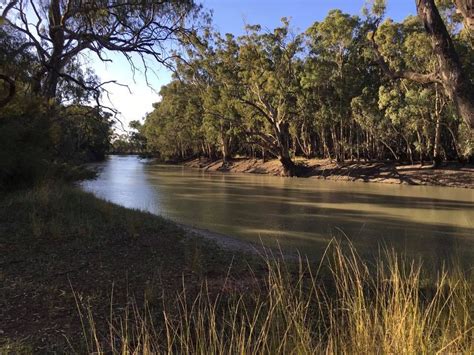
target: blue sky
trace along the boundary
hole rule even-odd
[[[330,9],[338,8],[347,13],[361,15],[361,10],[366,1],[361,0],[213,0],[201,0],[205,7],[213,10],[213,20],[214,26],[218,31],[232,33],[238,35],[243,33],[244,24],[260,24],[264,28],[271,29],[279,25],[282,17],[291,18],[291,24],[296,31],[303,31],[314,22],[323,20]],[[93,66],[102,80],[114,80],[129,85],[132,92],[131,95],[127,89],[112,85],[108,87],[110,94],[111,103],[122,113],[121,120],[126,128],[131,120],[142,119],[146,113],[152,111],[152,103],[159,101],[158,92],[161,86],[169,82],[172,74],[165,69],[157,67],[156,71],[158,78],[153,75],[148,77],[153,89],[147,86],[143,75],[137,72],[134,78],[127,63],[121,56],[114,55],[110,57],[115,62],[106,64],[95,62]],[[387,16],[399,21],[408,15],[416,13],[415,0],[388,0]]]

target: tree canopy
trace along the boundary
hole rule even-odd
[[[179,65],[174,81],[160,91],[161,100],[146,119],[144,133],[148,141],[148,148],[166,159],[184,159],[198,155],[223,158],[224,162],[234,156],[275,157],[280,160],[287,176],[300,173],[295,160],[298,156],[348,160],[391,160],[412,162],[432,160],[436,166],[443,160],[454,159],[465,161],[472,158],[471,123],[472,86],[474,82],[473,57],[474,52],[468,26],[464,26],[452,2],[436,4],[432,1],[417,1],[418,16],[410,16],[400,23],[387,19],[383,20],[384,1],[376,1],[363,18],[332,9],[323,21],[314,23],[303,33],[295,33],[286,17],[278,28],[263,31],[259,25],[247,26],[245,34],[239,37],[210,32],[189,50],[186,65]],[[449,48],[437,48],[441,39]]]
[[[192,0],[169,0],[165,1],[151,0],[104,1],[74,0],[50,0],[46,1],[24,0],[14,0],[7,3],[2,14],[2,22],[4,27],[22,36],[22,43],[10,53],[11,59],[27,51],[34,56],[36,65],[31,75],[33,92],[48,98],[56,98],[62,94],[62,90],[58,90],[62,83],[73,84],[93,93],[96,99],[105,83],[99,82],[95,76],[86,75],[73,68],[82,65],[79,55],[86,52],[95,55],[100,61],[109,61],[107,52],[117,52],[125,56],[133,69],[138,65],[136,57],[148,70],[147,57],[153,58],[153,63],[167,64],[171,55],[167,47],[171,41],[185,38],[193,33],[191,20],[199,16],[201,7]]]
[[[169,65],[171,59],[177,55],[172,52],[172,44],[190,42],[198,25],[207,21],[207,15],[203,13],[200,5],[191,0],[140,1],[136,0],[119,1],[61,0],[15,0],[3,2],[0,8],[0,138],[2,149],[0,160],[0,187],[31,182],[47,176],[63,175],[82,163],[103,159],[110,150],[113,137],[114,109],[104,105],[101,98],[109,83],[121,84],[115,81],[103,82],[93,71],[86,59],[93,57],[99,61],[111,61],[109,53],[118,53],[126,58],[132,71],[140,67],[146,73],[160,65]],[[145,140],[134,125],[130,139],[137,151],[144,150]]]

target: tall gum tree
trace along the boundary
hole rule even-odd
[[[310,52],[307,59],[308,65],[302,82],[306,89],[316,91],[318,95],[313,98],[320,102],[319,110],[326,122],[331,122],[327,125],[335,149],[335,153],[337,161],[344,161],[347,147],[352,143],[345,139],[345,131],[350,130],[352,122],[351,107],[351,100],[362,89],[357,87],[358,81],[354,79],[359,75],[357,68],[358,62],[354,63],[357,50],[355,38],[359,28],[359,21],[357,17],[342,13],[340,10],[331,10],[323,21],[314,23],[306,32]],[[322,132],[322,137],[326,134]]]
[[[289,28],[289,23],[286,19],[282,19],[282,26],[269,33],[261,33],[261,26],[248,26],[246,35],[239,38],[240,47],[239,60],[240,70],[241,100],[252,111],[252,117],[257,120],[262,120],[267,128],[248,132],[256,138],[256,143],[265,148],[279,159],[284,170],[284,175],[293,176],[297,174],[297,168],[292,159],[290,148],[290,121],[296,116],[296,93],[298,85],[298,76],[296,70],[297,56],[301,49],[301,37],[292,35]]]
[[[107,51],[121,53],[135,69],[134,56],[139,58],[147,71],[147,57],[159,63],[168,64],[168,58],[165,43],[182,38],[192,33],[188,27],[190,20],[200,17],[200,7],[192,0],[135,0],[119,1],[97,0],[16,0],[7,2],[1,16],[2,23],[10,28],[22,34],[28,39],[18,51],[34,49],[39,65],[34,75],[35,82],[34,89],[35,93],[50,99],[58,97],[58,86],[61,80],[72,82],[85,89],[98,92],[103,84],[91,84],[69,73],[65,69],[69,63],[81,53],[87,52],[93,54],[101,61],[111,61],[107,57]]]
[[[227,33],[224,37],[217,33],[209,32],[208,36],[201,39],[188,48],[189,60],[183,65],[177,65],[180,78],[194,85],[200,93],[203,104],[203,128],[205,135],[219,147],[224,165],[227,165],[232,157],[231,147],[234,140],[241,130],[241,116],[238,109],[239,103],[238,96],[235,92],[238,73],[238,55],[239,47],[233,35]]]
[[[380,65],[389,76],[393,79],[403,78],[415,81],[419,83],[437,83],[441,84],[446,94],[454,103],[460,116],[471,129],[471,137],[474,130],[474,86],[472,80],[464,71],[452,38],[441,16],[438,8],[434,0],[416,0],[417,13],[430,39],[434,54],[438,62],[438,66],[436,71],[429,73],[422,74],[417,72],[404,70],[400,71],[392,71],[385,61],[384,57],[378,52],[378,48],[375,40],[373,43],[379,58]],[[464,1],[454,1],[462,15],[463,14],[468,31],[472,30],[471,22],[472,14],[465,11],[467,8]]]

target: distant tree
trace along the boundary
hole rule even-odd
[[[71,105],[66,107],[62,107],[58,113],[58,118],[51,123],[50,133],[52,140],[52,146],[55,151],[55,156],[66,162],[74,163],[80,163],[103,160],[109,148],[110,143],[112,123],[111,114],[103,111],[99,108],[82,105]]]
[[[239,47],[233,35],[228,34],[224,37],[217,33],[211,33],[205,40],[201,40],[199,44],[189,49],[190,59],[185,67],[181,66],[180,78],[185,80],[197,88],[203,104],[203,133],[207,141],[218,148],[221,152],[223,163],[227,164],[232,155],[232,146],[234,142],[242,132],[242,117],[239,108],[239,95],[236,95],[236,84],[238,83],[239,67],[238,59]]]
[[[212,147],[204,141],[202,133],[202,119],[203,115],[201,98],[196,88],[189,84],[178,80],[174,80],[160,90],[161,101],[153,105],[154,110],[147,115],[143,130],[145,136],[147,140],[147,147],[149,151],[159,155],[164,159],[184,159],[196,152],[200,151],[202,147],[207,152],[209,156],[213,156]]]
[[[144,128],[140,121],[136,120],[132,120],[129,124],[129,128],[133,129],[130,133],[130,137],[129,139],[132,146],[132,148],[133,152],[141,154],[145,153],[147,144],[147,142],[146,138],[144,134]]]

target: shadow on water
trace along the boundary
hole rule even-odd
[[[468,264],[474,257],[474,194],[472,190],[446,188],[357,183],[271,177],[258,175],[212,174],[180,167],[146,165],[133,157],[113,157],[105,163],[98,179],[84,184],[85,189],[113,202],[163,215],[178,222],[236,237],[245,240],[271,246],[280,245],[283,250],[297,250],[306,255],[320,255],[332,237],[350,239],[362,253],[376,253],[382,245],[410,255],[436,260],[444,260],[455,257]]]

